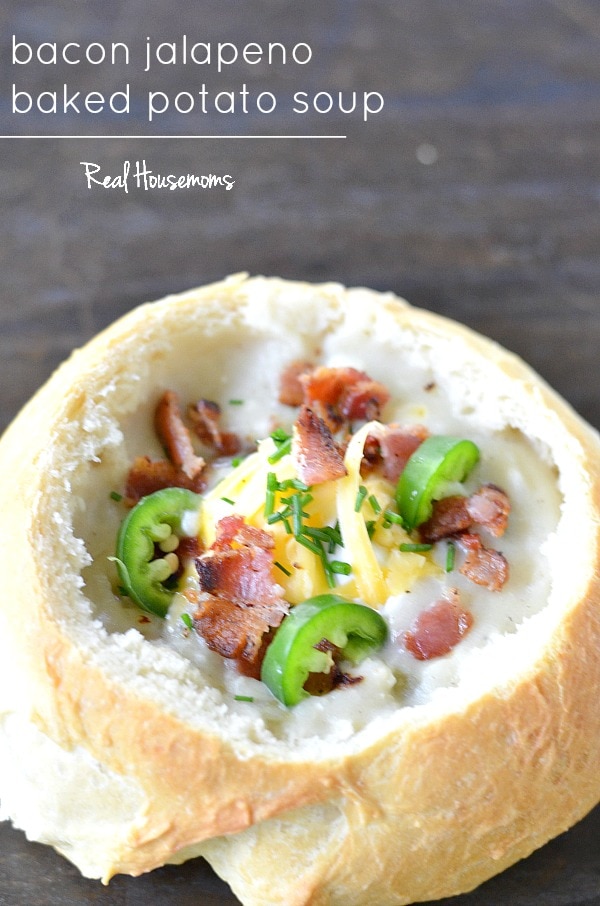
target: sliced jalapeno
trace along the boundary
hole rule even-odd
[[[293,706],[310,694],[303,688],[310,673],[329,673],[333,663],[332,656],[325,645],[314,647],[323,642],[329,643],[339,649],[341,658],[356,665],[370,653],[383,645],[387,635],[387,626],[381,615],[370,607],[350,602],[334,594],[323,594],[296,605],[284,619],[267,650],[262,666],[261,679],[285,706]]]
[[[432,435],[425,440],[410,457],[399,479],[396,492],[396,499],[399,512],[408,531],[426,521],[432,514],[432,502],[443,497],[448,483],[464,481],[479,459],[479,449],[472,441],[445,435]]]
[[[115,559],[120,579],[129,597],[145,610],[162,617],[166,616],[174,594],[173,575],[177,567],[176,557],[177,539],[184,536],[181,520],[186,512],[198,510],[201,497],[188,490],[174,487],[160,490],[141,499],[130,512],[121,525],[117,538]],[[163,549],[175,548],[170,554],[161,552],[162,556],[156,557],[156,548],[162,544]]]

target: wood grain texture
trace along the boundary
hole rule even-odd
[[[9,87],[16,78],[28,91],[43,91],[74,77],[72,67],[31,67],[16,73],[10,59],[11,34],[31,43],[50,40],[127,41],[141,50],[145,39],[176,40],[185,32],[200,40],[309,42],[314,60],[303,71],[259,66],[216,77],[167,66],[155,74],[154,86],[173,93],[205,80],[214,91],[241,83],[288,98],[292,90],[374,90],[385,94],[385,111],[364,123],[351,115],[295,117],[285,103],[271,116],[164,117],[154,128],[159,135],[186,132],[245,134],[345,133],[344,141],[93,139],[0,141],[0,429],[71,350],[138,303],[242,270],[317,281],[330,279],[394,291],[415,303],[465,322],[522,355],[595,426],[600,428],[600,6],[593,0],[500,0],[452,4],[439,0],[351,0],[332,2],[273,0],[143,3],[139,0],[106,0],[101,4],[5,0],[0,7],[0,133],[124,134],[148,132],[142,106],[149,79],[137,70],[126,73],[134,100],[129,120],[33,116],[16,121],[10,113]],[[116,878],[107,889],[83,879],[62,859],[3,824],[0,828],[0,906],[46,906],[97,903],[107,906],[234,904],[235,899],[201,860],[136,880]],[[475,893],[450,901],[457,906],[560,906],[600,905],[599,810],[573,830]],[[232,191],[111,191],[86,188],[80,161],[96,161],[105,173],[119,173],[124,161],[142,160],[160,173],[230,173],[236,181]],[[104,80],[93,66],[77,72],[78,87],[92,91]],[[116,91],[123,73],[111,77]]]

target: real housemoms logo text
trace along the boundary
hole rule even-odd
[[[225,89],[212,84],[225,74],[244,72],[260,64],[262,72],[286,69],[304,73],[313,61],[313,48],[304,41],[289,46],[278,42],[237,44],[232,42],[195,41],[185,34],[177,41],[154,41],[148,37],[142,47],[121,41],[113,42],[46,41],[34,45],[12,34],[12,64],[16,72],[35,67],[55,68],[62,73],[67,66],[74,77],[40,92],[33,92],[15,76],[11,91],[11,112],[23,119],[29,114],[62,115],[128,115],[132,108],[132,90],[129,79],[108,92],[100,83],[101,71],[122,74],[136,70],[136,110],[140,103],[140,74],[146,74],[141,101],[147,122],[156,122],[166,114],[186,116],[193,114],[252,114],[269,115],[280,109],[290,110],[292,114],[344,114],[365,121],[383,111],[385,102],[381,92],[367,89],[322,87],[317,90],[290,90],[279,94],[242,81]],[[181,88],[166,90],[159,83],[159,74],[167,67],[181,67],[185,75]],[[78,68],[97,67],[99,83],[93,90],[85,90],[77,84]]]
[[[84,175],[88,189],[99,187],[105,189],[121,190],[128,194],[130,187],[146,191],[160,189],[166,189],[172,191],[190,189],[209,189],[224,188],[227,192],[233,188],[235,181],[230,174],[185,174],[161,173],[149,167],[145,159],[133,161],[124,160],[118,172],[108,173],[98,163],[81,161],[80,165],[84,168]]]

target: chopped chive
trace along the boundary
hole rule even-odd
[[[188,629],[192,629],[193,627],[193,622],[191,616],[186,612],[185,612],[181,614],[181,619],[182,621]]]
[[[309,526],[304,526],[304,534],[307,535],[317,541],[329,543],[331,539],[331,536],[327,528],[328,527],[322,528],[313,527]]]
[[[359,512],[366,497],[368,493],[367,489],[361,485],[358,490],[356,497],[354,509],[355,512]]]
[[[233,468],[237,468],[241,463],[242,462],[244,457],[236,457],[232,459],[231,463]]]
[[[281,512],[273,512],[266,517],[268,525],[272,525],[280,521],[284,521],[284,514]]]
[[[333,573],[343,575],[350,575],[352,569],[351,564],[343,561],[335,560],[330,560],[329,563],[329,567]]]
[[[372,509],[377,515],[381,513],[382,508],[377,499],[372,493],[368,498],[369,503]]]
[[[372,539],[372,538],[374,534],[376,525],[376,521],[374,520],[370,520],[365,523],[367,532],[369,538]]]
[[[404,522],[400,514],[394,512],[388,509],[386,509],[383,514],[385,522],[391,524],[396,524],[402,526]]]
[[[278,488],[278,484],[276,476],[274,472],[268,472],[267,477],[267,487],[265,501],[264,514],[267,519],[273,514],[275,505],[275,493]]]
[[[235,695],[234,698],[235,701],[244,702],[250,702],[250,703],[254,702],[254,698],[253,696],[243,695]]]
[[[231,405],[235,406],[239,405],[243,405],[244,401],[243,399],[233,398],[228,401],[230,406]]]
[[[285,567],[279,562],[278,561],[274,561],[274,565],[280,570],[287,576],[291,576],[291,571],[289,570]]]
[[[288,497],[282,497],[281,502],[286,505],[292,507],[298,505],[292,502],[298,498],[300,507],[302,508],[309,504],[314,499],[312,495],[307,493],[302,495],[298,493],[299,494],[292,495]],[[307,516],[306,512],[304,515]]]
[[[453,543],[449,542],[447,547],[445,571],[450,573],[454,569],[455,559],[455,547]]]
[[[234,504],[235,506],[235,501],[230,498],[224,496],[220,498],[222,501],[233,506]]]
[[[338,520],[334,526],[329,528],[330,535],[330,539],[329,552],[332,553],[337,546],[343,547],[343,541],[339,524]]]
[[[294,495],[290,501],[292,512],[293,535],[297,536],[301,534],[303,529],[303,522],[302,522],[304,514],[302,508],[302,502],[299,495]]]
[[[403,552],[423,552],[431,550],[433,545],[425,543],[403,543],[399,545],[399,550]]]
[[[115,491],[111,491],[109,497],[114,501],[118,502],[122,501],[123,497],[123,495]]]
[[[297,541],[313,553],[320,557],[322,556],[323,552],[321,547],[317,543],[313,541],[305,535],[299,534],[294,536]]]
[[[286,455],[291,451],[291,436],[289,440],[281,444],[278,448],[275,453],[271,454],[268,458],[269,464],[274,464]]]
[[[282,516],[282,521],[284,525],[285,530],[288,535],[292,535],[292,527],[288,517],[285,513]]]
[[[271,465],[278,461],[291,451],[292,436],[283,429],[279,428],[272,432],[270,436],[276,445],[277,448],[275,452],[268,457],[268,461]]]
[[[278,489],[281,490],[293,489],[299,491],[308,491],[310,487],[303,482],[298,479],[286,479],[278,483]]]

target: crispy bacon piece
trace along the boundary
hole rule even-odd
[[[469,631],[473,623],[473,615],[463,607],[457,590],[453,589],[446,596],[421,613],[416,619],[411,629],[405,633],[404,638],[405,647],[417,660],[427,660],[445,655],[453,649]]]
[[[495,537],[501,536],[506,530],[510,508],[510,502],[506,493],[493,484],[486,484],[469,497],[457,495],[444,498],[434,502],[431,517],[418,528],[422,542],[432,543],[468,530],[474,525],[479,525],[486,529]]]
[[[304,403],[309,407],[314,408],[332,431],[336,432],[346,421],[379,419],[382,408],[389,399],[390,395],[388,389],[382,384],[370,378],[368,374],[352,367],[333,368],[322,366],[302,375],[299,379],[304,391]]]
[[[223,656],[237,661],[239,669],[247,675],[259,678],[262,659],[272,632],[281,622],[290,607],[282,596],[282,589],[272,578],[274,540],[268,533],[247,525],[240,516],[229,516],[217,524],[217,538],[210,551],[197,558],[196,563],[200,589],[196,610],[193,616],[195,628],[205,640],[210,648]]]
[[[480,525],[486,529],[495,537],[503,535],[506,529],[510,512],[510,502],[507,493],[492,483],[484,485],[475,493],[468,498],[468,511],[474,524]]]
[[[473,520],[469,511],[467,496],[453,495],[434,502],[431,517],[419,526],[419,534],[422,541],[428,543],[434,543],[444,538],[453,536],[470,528]]]
[[[235,433],[224,431],[220,428],[221,408],[216,402],[202,399],[188,407],[188,416],[195,433],[202,442],[213,449],[218,455],[227,456],[233,456],[241,450],[241,443],[239,438]]]
[[[300,406],[304,401],[304,388],[300,377],[313,371],[314,367],[311,363],[302,360],[298,360],[291,363],[285,368],[280,377],[279,402],[291,406]]]
[[[242,604],[252,605],[256,602],[271,603],[281,601],[282,589],[272,578],[274,540],[269,533],[246,524],[241,516],[233,515],[221,519],[217,525],[217,537],[209,552],[198,559],[196,563],[200,584],[200,590],[228,598]]]
[[[326,423],[307,406],[303,406],[294,427],[292,445],[292,456],[295,463],[298,476],[305,484],[310,485],[318,484],[330,480],[335,480],[346,475],[347,471],[345,467],[342,454]]]
[[[155,430],[172,463],[183,471],[190,479],[194,479],[205,468],[205,460],[195,454],[189,431],[183,421],[177,394],[172,391],[166,391],[160,399],[155,412]]]
[[[367,374],[352,367],[335,367],[319,366],[299,378],[304,390],[304,400],[308,405],[317,401],[325,405],[337,406],[346,390],[361,381],[370,380]]]
[[[170,487],[182,487],[200,494],[205,488],[205,481],[203,473],[199,473],[192,479],[170,461],[166,460],[151,461],[149,457],[141,456],[135,458],[127,476],[125,488],[124,502],[129,506],[135,505],[141,498],[158,490]]]
[[[457,535],[457,542],[466,554],[464,562],[460,568],[460,572],[476,584],[486,587],[490,590],[497,591],[501,589],[509,577],[509,565],[503,554],[499,551],[488,549],[484,546],[478,534],[465,532]]]
[[[361,472],[380,469],[384,477],[388,480],[395,483],[404,469],[410,457],[420,445],[429,435],[428,429],[422,425],[417,425],[406,427],[391,424],[387,426],[383,426],[377,437],[369,435],[365,442],[363,463],[361,465]]]
[[[385,404],[389,400],[390,394],[383,384],[366,377],[350,385],[343,391],[340,401],[340,412],[348,421],[378,419]]]
[[[312,695],[324,695],[339,687],[357,684],[363,680],[362,676],[344,673],[338,664],[341,657],[341,649],[328,639],[321,639],[314,647],[319,651],[331,653],[333,662],[331,668],[328,673],[309,673],[303,688]]]
[[[280,623],[285,613],[273,607],[259,603],[251,607],[234,602],[220,596],[205,594],[198,597],[197,608],[193,615],[194,627],[206,642],[209,648],[224,657],[236,661],[241,673],[260,680],[260,671],[265,652],[274,630]]]

